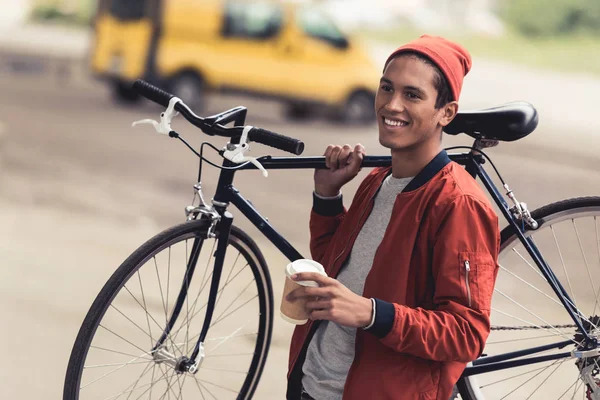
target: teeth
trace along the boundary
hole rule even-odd
[[[407,125],[407,123],[402,121],[395,121],[385,118],[384,117],[384,121],[386,125],[394,126],[398,126],[398,127]]]

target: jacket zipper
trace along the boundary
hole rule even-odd
[[[467,259],[466,261],[465,259],[464,264],[466,272],[465,277],[467,294],[468,298],[468,304],[470,308],[472,305],[471,294],[469,282],[469,273],[471,268],[470,267],[470,263]]]

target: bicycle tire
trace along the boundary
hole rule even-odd
[[[535,238],[536,233],[542,229],[556,226],[560,223],[570,220],[574,221],[579,218],[594,216],[594,223],[597,227],[596,216],[600,217],[600,197],[580,197],[565,200],[549,204],[532,211],[532,216],[540,225],[538,229],[534,230],[527,228],[526,235]],[[457,383],[457,387],[462,399],[467,400],[481,400],[488,399],[479,386],[477,382],[477,375],[473,376],[461,377]],[[501,231],[501,239],[500,254],[502,255],[504,251],[510,250],[510,245],[519,241],[512,227],[508,226]],[[515,395],[520,399],[523,394]],[[586,390],[584,384],[580,390]],[[578,374],[575,383],[580,379]],[[492,316],[492,326],[495,324]],[[573,389],[573,385],[567,389]],[[545,378],[547,383],[547,381],[550,376]],[[579,390],[577,385],[575,391]],[[556,242],[557,248],[560,247]],[[548,398],[546,394],[544,398]],[[552,230],[554,236],[554,230]]]
[[[160,233],[146,242],[130,255],[112,275],[101,290],[89,310],[76,337],[67,368],[63,396],[64,400],[80,400],[80,386],[85,361],[100,324],[112,303],[134,274],[140,276],[139,269],[152,259],[156,262],[156,256],[168,247],[170,258],[172,245],[180,243],[185,238],[206,237],[209,222],[205,220],[196,220],[177,225]],[[273,324],[273,299],[271,279],[264,257],[255,242],[239,228],[232,225],[227,252],[232,253],[231,247],[240,253],[250,267],[255,282],[260,310],[257,336],[249,369],[246,377],[237,397],[239,399],[251,399],[258,385],[267,357],[271,339]],[[213,316],[211,327],[218,322]],[[189,326],[190,320],[189,314],[186,320]],[[215,233],[218,239],[219,235],[218,229]],[[154,379],[154,365],[153,367],[152,379]],[[203,371],[201,366],[199,372]]]

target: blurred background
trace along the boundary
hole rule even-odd
[[[301,139],[306,143],[305,155],[320,155],[329,143],[364,143],[369,154],[387,154],[378,142],[371,104],[384,61],[394,48],[424,33],[443,35],[464,44],[474,56],[473,68],[465,80],[461,109],[484,108],[519,100],[531,102],[540,113],[539,129],[519,142],[503,143],[488,152],[517,196],[532,208],[568,197],[600,194],[598,94],[600,90],[600,3],[596,0],[359,0],[270,1],[218,0],[0,0],[0,258],[3,272],[0,281],[0,312],[5,327],[0,335],[8,356],[0,368],[0,392],[5,399],[60,398],[68,358],[80,324],[101,287],[124,259],[144,241],[166,228],[184,221],[184,207],[191,203],[198,159],[176,141],[154,134],[147,128],[131,128],[132,121],[157,117],[161,109],[138,98],[130,89],[132,80],[143,77],[175,93],[205,116],[242,104],[249,108],[248,123]],[[299,251],[308,258],[308,218],[311,205],[312,171],[273,171],[267,179],[249,170],[235,184]],[[273,343],[257,399],[281,399],[284,393],[291,325],[276,318]],[[270,265],[278,307],[286,260],[241,217],[234,220],[260,244]],[[207,138],[180,118],[173,126],[196,147]],[[205,167],[202,185],[210,196],[218,172]],[[445,145],[471,144],[470,138],[445,136]],[[282,154],[256,144],[252,149],[253,156]],[[354,180],[344,191],[347,206],[360,180]],[[210,138],[211,143],[222,147],[223,140]]]

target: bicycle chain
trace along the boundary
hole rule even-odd
[[[490,330],[539,330],[560,329],[564,329],[577,328],[577,326],[573,324],[574,325],[563,325],[547,326],[549,325],[541,326],[492,326]]]

